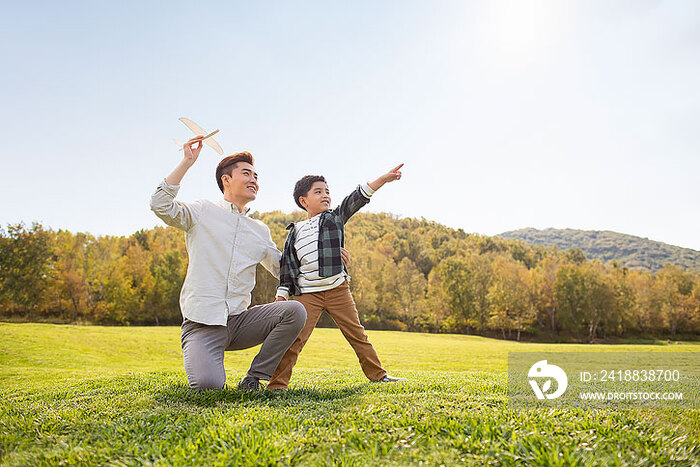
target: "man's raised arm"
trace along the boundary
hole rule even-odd
[[[187,231],[197,222],[199,204],[189,204],[174,200],[180,188],[180,183],[188,170],[196,161],[202,148],[202,141],[203,137],[199,136],[189,140],[183,147],[184,156],[182,160],[174,170],[165,179],[158,187],[151,198],[150,207],[153,212],[168,225]]]

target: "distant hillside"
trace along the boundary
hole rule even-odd
[[[546,246],[556,246],[560,249],[565,250],[572,248],[580,248],[587,258],[608,261],[616,260],[620,263],[631,268],[643,268],[654,272],[662,268],[664,263],[673,263],[686,269],[700,270],[700,252],[690,249],[671,245],[635,236],[608,231],[589,231],[570,229],[555,229],[551,228],[543,230],[531,228],[526,228],[507,232],[498,235],[505,238],[521,240],[535,245]]]

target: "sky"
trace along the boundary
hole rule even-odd
[[[190,117],[208,130],[221,129],[216,138],[227,154],[248,150],[255,157],[261,191],[250,207],[260,212],[297,210],[291,194],[295,181],[306,174],[325,174],[335,203],[360,183],[370,181],[403,162],[403,178],[380,189],[365,210],[431,220],[470,232],[492,235],[524,227],[613,230],[700,251],[700,1],[497,1],[431,0],[190,2],[125,0],[118,2],[1,2],[0,7],[0,165],[0,224],[41,222],[45,226],[102,235],[124,235],[162,224],[149,209],[150,194],[183,157],[172,139],[185,140],[192,135],[177,118]],[[213,172],[221,156],[206,147],[183,181],[178,200],[220,199]]]

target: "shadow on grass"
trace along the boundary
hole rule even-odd
[[[314,402],[324,402],[358,397],[367,392],[367,384],[340,387],[336,389],[319,389],[308,387],[297,388],[284,391],[270,391],[264,390],[260,392],[241,391],[236,388],[226,388],[219,390],[211,390],[199,391],[191,389],[186,384],[176,383],[155,394],[156,401],[166,404],[176,403],[204,407],[211,407],[223,404],[251,404],[288,406],[301,405]]]

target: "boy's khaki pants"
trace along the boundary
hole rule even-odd
[[[303,294],[294,298],[306,307],[307,316],[306,324],[294,342],[282,358],[267,387],[269,389],[286,389],[289,383],[293,368],[301,351],[308,340],[324,309],[330,314],[357,355],[364,374],[372,381],[377,381],[383,378],[387,373],[382,367],[376,352],[368,339],[363,326],[360,324],[357,310],[347,280],[342,285],[330,290],[318,292]]]

